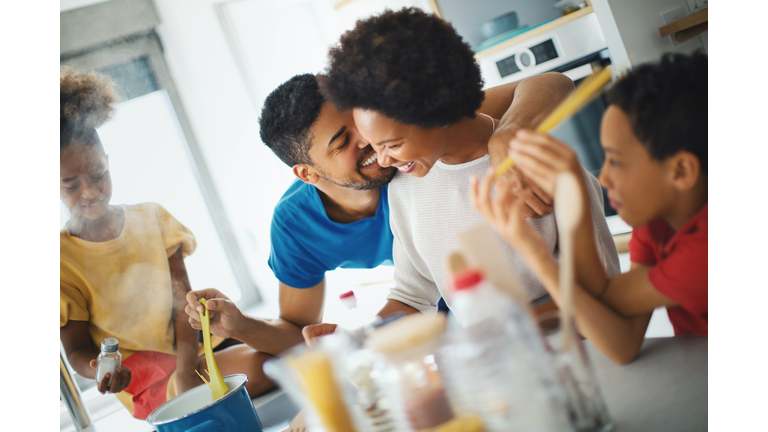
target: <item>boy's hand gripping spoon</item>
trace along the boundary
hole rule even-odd
[[[208,368],[206,371],[209,377],[210,382],[196,371],[202,380],[211,388],[214,402],[226,394],[228,388],[221,375],[214,357],[212,348],[210,332],[210,322],[209,311],[206,305],[206,299],[200,299],[199,302],[205,307],[205,313],[199,312],[202,328],[206,363]]]

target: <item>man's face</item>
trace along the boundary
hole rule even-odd
[[[378,165],[376,152],[359,133],[353,119],[351,111],[341,113],[329,102],[323,104],[319,118],[311,128],[312,142],[309,155],[321,177],[340,186],[361,190],[368,190],[388,184],[392,179],[397,171],[393,168],[385,168]]]
[[[607,189],[611,207],[616,209],[620,217],[635,229],[644,226],[657,217],[663,217],[675,200],[674,189],[668,181],[670,169],[665,162],[654,160],[633,132],[627,114],[615,105],[610,105],[603,117],[601,128],[601,139],[606,158],[598,180]]]

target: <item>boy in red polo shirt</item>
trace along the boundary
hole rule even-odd
[[[609,106],[604,115],[601,127],[601,139],[606,158],[599,179],[607,190],[611,205],[634,230],[629,244],[631,267],[628,273],[607,277],[596,253],[591,218],[588,207],[577,237],[577,285],[574,296],[577,326],[582,334],[607,356],[620,365],[628,363],[638,355],[651,314],[656,307],[666,306],[676,335],[708,336],[708,202],[707,175],[708,149],[707,122],[707,55],[696,53],[692,55],[666,54],[659,63],[642,65],[615,83],[607,95]],[[502,180],[496,184],[499,194],[491,201],[490,192],[493,174],[489,173],[480,185],[473,179],[471,189],[473,204],[502,236],[520,251],[559,305],[558,269],[520,213],[521,207],[508,193],[511,186]],[[566,145],[548,136],[520,130],[511,144],[511,154],[521,172],[551,195],[557,175],[568,170],[581,180],[582,195],[586,197],[581,168],[574,152]]]

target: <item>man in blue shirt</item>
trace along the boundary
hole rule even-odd
[[[393,237],[389,227],[389,210],[386,186],[395,174],[396,168],[383,168],[376,162],[376,151],[359,135],[350,111],[340,113],[321,93],[322,76],[305,74],[295,76],[278,87],[266,99],[260,119],[261,138],[292,171],[297,178],[276,206],[271,227],[271,250],[269,264],[279,281],[280,316],[276,319],[261,319],[245,315],[218,290],[209,289],[190,292],[187,297],[189,304],[186,309],[192,326],[199,329],[198,298],[207,298],[209,310],[214,311],[211,326],[212,333],[227,338],[234,338],[263,353],[274,354],[303,341],[301,328],[322,322],[325,288],[325,272],[339,268],[373,268],[383,264],[391,265]],[[561,74],[549,73],[487,90],[480,111],[502,120],[488,145],[492,160],[498,164],[506,155],[509,142],[518,127],[527,127],[540,121],[573,89],[573,82]],[[529,217],[552,213],[551,198],[521,187],[516,189],[529,206]],[[417,310],[391,299],[378,314],[383,317],[400,310],[412,314]],[[332,323],[308,327],[317,335],[333,331]]]

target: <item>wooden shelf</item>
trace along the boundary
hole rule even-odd
[[[659,30],[662,37],[670,36],[674,34],[674,39],[678,42],[683,42],[707,30],[708,28],[708,8],[695,14],[684,17],[664,26],[660,27]]]
[[[475,59],[478,60],[489,55],[497,52],[548,31],[589,14],[594,12],[590,2],[588,6],[577,11],[558,18],[548,23],[538,27],[486,49],[475,54]]]

